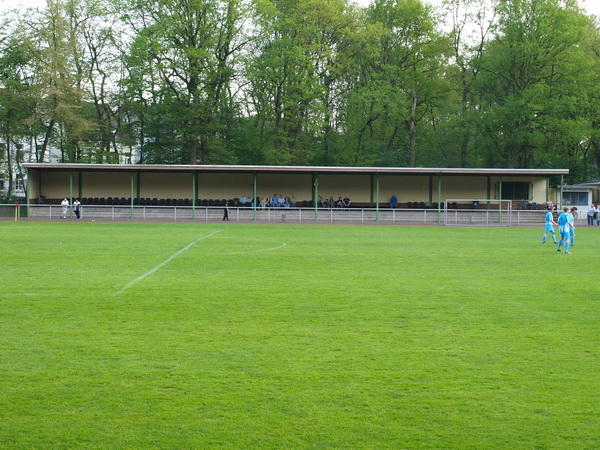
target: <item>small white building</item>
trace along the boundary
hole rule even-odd
[[[575,206],[579,209],[585,209],[592,204],[596,205],[600,204],[600,182],[590,182],[588,183],[584,183],[572,185],[563,185],[562,193],[564,206]]]

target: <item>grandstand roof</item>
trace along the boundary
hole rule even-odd
[[[503,168],[499,169],[481,168],[428,168],[396,167],[347,167],[325,166],[280,166],[258,165],[157,165],[123,164],[91,164],[69,163],[26,163],[22,166],[28,169],[55,171],[73,170],[77,171],[136,172],[218,172],[241,173],[296,173],[337,174],[424,175],[454,175],[463,176],[467,175],[480,176],[530,176],[535,175],[540,176],[565,175],[569,174],[569,169],[517,169]]]

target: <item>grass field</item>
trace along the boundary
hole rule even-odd
[[[580,229],[571,256],[556,252],[552,244],[540,245],[543,228],[486,228],[275,225],[235,225],[0,222],[0,321],[0,448],[306,448],[600,448],[600,229]]]

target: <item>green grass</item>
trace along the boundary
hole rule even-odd
[[[543,228],[491,228],[339,226],[58,223],[0,222],[0,448],[208,448],[400,448],[432,447],[477,448],[600,448],[600,282],[598,276],[600,229],[579,229],[573,255],[558,254],[552,244],[540,245]],[[210,235],[182,252],[176,253],[201,237]]]

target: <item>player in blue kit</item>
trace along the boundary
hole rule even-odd
[[[556,226],[557,224],[553,219],[553,209],[552,209],[546,213],[545,218],[546,222],[545,227],[545,231],[542,240],[542,244],[546,244],[547,234],[551,233],[554,244],[558,243],[557,242],[554,229],[553,226]]]
[[[561,252],[561,248],[564,243],[565,247],[565,254],[569,254],[570,238],[572,226],[569,215],[569,208],[564,207],[562,212],[558,218],[558,222],[559,230],[561,237],[558,247],[557,251]]]
[[[574,240],[575,236],[574,219],[574,214],[576,214],[577,209],[576,207],[572,207],[569,213],[569,217],[571,226],[570,231],[570,242],[571,246],[574,246],[575,244]]]

